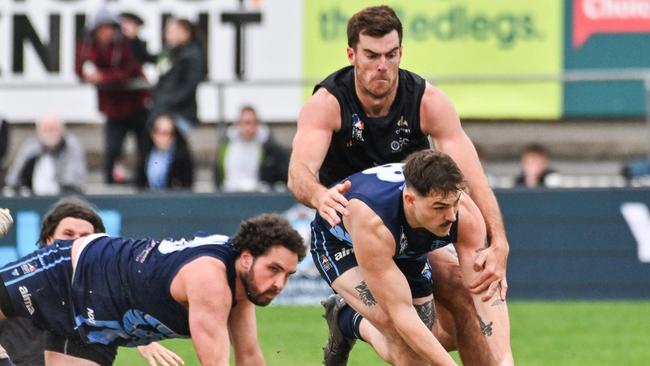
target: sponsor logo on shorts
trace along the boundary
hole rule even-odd
[[[30,315],[34,315],[35,309],[32,302],[32,296],[26,286],[19,286],[19,291],[22,297],[25,306]]]
[[[321,263],[322,269],[325,271],[329,271],[331,268],[332,270],[332,264],[327,257],[328,256],[323,255],[321,258]]]
[[[336,253],[335,253],[334,257],[335,261],[339,261],[343,258],[353,253],[353,248],[343,248],[342,250]]]
[[[94,310],[90,308],[87,308],[87,317],[88,323],[92,325],[96,325],[96,323],[94,314]]]

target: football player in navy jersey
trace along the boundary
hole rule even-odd
[[[485,365],[482,355],[487,353],[480,341],[482,334],[479,326],[472,321],[476,318],[470,293],[479,293],[487,289],[505,299],[507,289],[506,272],[509,247],[498,203],[484,173],[474,146],[462,128],[459,117],[452,103],[440,88],[433,86],[417,74],[400,68],[403,31],[401,21],[389,6],[373,6],[361,10],[350,18],[347,29],[348,42],[347,55],[350,65],[334,72],[315,87],[313,94],[303,107],[298,117],[289,169],[288,187],[299,201],[318,210],[321,216],[333,226],[340,221],[340,215],[347,215],[349,202],[343,194],[350,186],[346,183],[334,184],[352,174],[377,165],[400,162],[411,152],[433,147],[450,155],[457,163],[467,180],[471,197],[479,208],[486,225],[489,246],[475,256],[476,268],[480,274],[467,290],[461,280],[458,259],[447,251],[436,251],[431,260],[432,270],[437,278],[448,279],[434,288],[436,307],[449,316],[441,317],[444,322],[446,349],[458,349],[465,365]]]
[[[80,366],[102,364],[113,358],[100,351],[87,345],[78,337],[68,338],[59,336],[53,333],[44,331],[34,325],[27,318],[13,318],[0,322],[0,342],[7,348],[12,360],[18,366],[23,365],[36,366],[46,364],[64,364],[72,366]],[[73,240],[94,233],[100,233],[105,231],[101,217],[84,201],[75,197],[67,197],[57,202],[51,210],[43,218],[38,244],[40,248],[50,245],[56,240]],[[152,365],[164,362],[171,366],[183,365],[183,360],[173,352],[154,341],[150,345],[137,347],[140,354]]]
[[[232,238],[220,235],[177,240],[127,239],[95,234],[74,240],[58,241],[0,269],[0,319],[18,316],[30,318],[38,326],[64,337],[78,336],[92,348],[115,350],[119,346],[136,346],[167,338],[191,336],[201,364],[228,365],[230,345],[234,348],[236,365],[261,365],[264,361],[257,337],[254,305],[266,306],[280,293],[306,251],[301,237],[280,215],[262,215],[243,222],[238,231]],[[70,365],[62,361],[53,365]],[[111,364],[112,360],[100,365]]]
[[[405,164],[389,164],[368,169],[353,175],[346,179],[352,186],[343,194],[349,202],[347,209],[350,214],[343,216],[339,224],[333,226],[318,213],[312,224],[312,257],[321,275],[342,298],[332,295],[325,303],[327,309],[326,318],[331,328],[339,334],[331,334],[329,345],[342,342],[350,344],[354,339],[362,339],[368,342],[385,361],[398,365],[454,365],[454,361],[437,338],[440,330],[436,324],[431,283],[431,274],[427,261],[433,251],[453,243],[457,251],[464,283],[467,287],[481,275],[474,269],[476,253],[486,249],[486,228],[480,211],[466,192],[464,177],[452,159],[444,153],[427,149],[410,155]],[[484,357],[484,365],[514,365],[509,337],[510,331],[507,307],[498,294],[485,290],[472,295],[477,314],[475,321],[483,333],[483,341],[489,350]],[[326,364],[336,364],[332,360],[326,358]]]

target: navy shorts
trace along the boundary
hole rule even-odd
[[[311,246],[311,253],[314,262],[323,279],[331,286],[334,281],[341,275],[348,270],[358,266],[353,247],[348,243],[337,238],[327,231],[321,230],[312,225]],[[411,292],[413,298],[420,298],[432,295],[432,287],[431,270],[425,258],[421,259],[409,258],[410,259],[396,258],[394,261],[405,277],[409,285]]]

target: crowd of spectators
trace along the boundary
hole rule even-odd
[[[105,184],[124,183],[144,191],[191,190],[195,186],[198,168],[193,158],[191,132],[200,122],[197,111],[197,88],[206,75],[205,56],[200,34],[189,19],[170,17],[164,23],[163,46],[159,53],[152,53],[139,35],[144,22],[138,15],[127,11],[117,15],[102,6],[88,23],[85,35],[79,40],[76,55],[75,71],[81,82],[93,85],[97,93],[97,106],[104,117],[103,160],[102,176]],[[10,123],[0,117],[0,184],[3,195],[53,195],[69,192],[84,192],[87,173],[86,154],[78,138],[66,131],[64,122],[55,115],[47,115],[37,121],[34,135],[23,141],[11,141],[21,147],[9,157]],[[269,127],[261,122],[254,106],[244,106],[236,119],[219,138],[214,150],[212,169],[215,190],[225,192],[286,190],[288,151],[274,139]],[[520,173],[511,180],[511,186],[526,188],[545,188],[561,186],[561,178],[551,166],[548,149],[539,143],[524,146],[520,156]],[[639,177],[650,177],[650,162],[638,159],[624,166],[621,173],[628,183]],[[143,64],[155,65],[158,77],[156,83],[150,83],[144,75]],[[125,156],[124,142],[130,132],[133,136],[136,147],[134,156]],[[496,178],[488,172],[491,183]]]

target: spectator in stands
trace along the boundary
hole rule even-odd
[[[199,82],[205,77],[205,66],[203,60],[203,51],[198,40],[194,26],[188,19],[169,18],[166,23],[164,33],[166,48],[159,58],[157,64],[160,76],[154,91],[154,102],[152,114],[154,118],[159,115],[164,114],[173,116],[176,126],[182,133],[187,134],[192,127],[198,123],[196,93]]]
[[[0,184],[4,186],[4,158],[7,152],[9,144],[9,136],[8,129],[9,129],[7,121],[0,117]]]
[[[132,131],[135,136],[138,149],[138,162],[143,158],[147,136],[146,126],[147,112],[145,105],[149,97],[148,87],[142,71],[142,65],[134,56],[128,43],[120,32],[118,18],[104,8],[100,8],[89,27],[89,31],[78,49],[75,69],[82,81],[93,84],[97,87],[99,109],[106,116],[105,133],[105,155],[104,174],[106,183],[122,182],[125,178],[122,154],[122,146],[128,131]]]
[[[554,170],[549,167],[549,154],[547,149],[543,146],[539,144],[528,144],[523,150],[520,156],[521,167],[522,171],[516,178],[515,185],[518,186],[531,188],[538,187],[548,187],[549,185],[548,179],[553,176],[556,175]]]
[[[146,155],[144,165],[140,170],[138,181],[138,186],[142,188],[148,187],[152,190],[158,191],[172,189],[191,189],[193,182],[193,160],[184,135],[180,133],[176,127],[172,118],[168,115],[161,115],[155,119],[154,124],[150,132],[151,141],[150,148]]]
[[[22,193],[40,195],[55,195],[65,192],[82,192],[84,187],[86,175],[86,165],[84,149],[77,138],[73,135],[65,131],[64,123],[53,115],[47,115],[36,123],[36,135],[23,142],[7,173],[5,190],[5,194],[12,194],[18,190]]]
[[[260,124],[256,111],[252,106],[245,106],[241,109],[238,121],[226,131],[226,136],[219,145],[215,173],[215,180],[217,187],[225,191],[264,191],[272,189],[278,189],[286,187],[288,163],[287,153],[273,138],[268,127]]]
[[[136,59],[141,63],[155,63],[157,56],[148,52],[146,42],[139,37],[140,28],[144,25],[144,20],[136,14],[129,12],[122,12],[120,15],[120,22],[122,33],[127,40],[131,48],[131,50]]]

